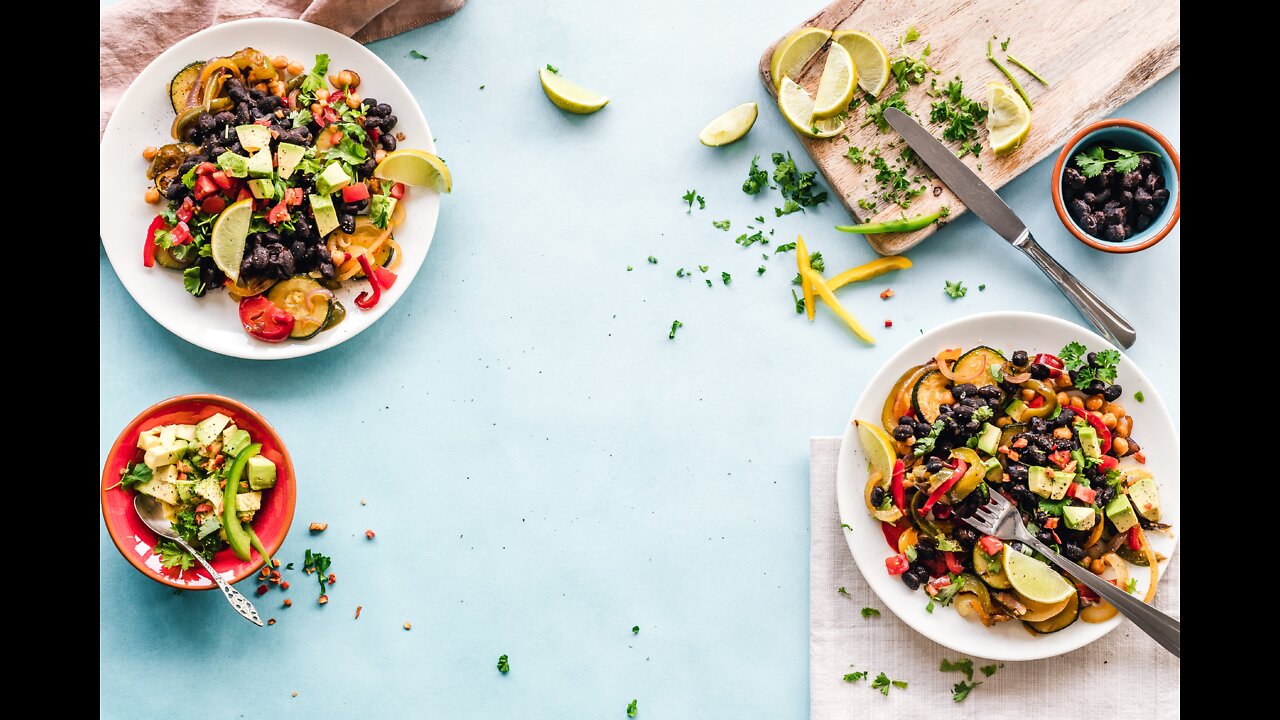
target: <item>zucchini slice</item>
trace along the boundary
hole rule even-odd
[[[940,413],[939,409],[942,404],[950,404],[953,399],[951,395],[951,382],[939,371],[935,369],[924,374],[916,383],[912,393],[912,406],[916,413],[923,421],[931,424],[936,421]]]
[[[978,378],[972,383],[979,387],[997,384],[988,369],[993,363],[1002,365],[1007,361],[1001,353],[987,346],[979,346],[960,356],[953,367],[953,375],[958,378],[966,378],[976,374]]]
[[[333,303],[332,309],[321,330],[328,330],[339,324],[345,319],[346,313],[345,308],[341,302],[335,299]]]
[[[1074,592],[1069,598],[1066,607],[1056,615],[1046,620],[1037,622],[1025,622],[1027,627],[1040,634],[1050,634],[1061,630],[1075,623],[1079,616],[1080,609],[1079,594]]]
[[[976,542],[973,551],[973,563],[976,574],[989,586],[998,589],[1011,589],[1011,584],[1003,570],[1003,566],[996,568],[991,565],[986,554]]]
[[[314,336],[324,329],[326,322],[333,311],[335,299],[332,293],[310,277],[305,275],[297,275],[274,284],[267,294],[268,299],[282,309],[294,316],[295,322],[289,337],[296,339],[306,339]]]
[[[180,270],[184,270],[194,265],[197,257],[196,252],[188,252],[186,260],[180,260],[173,255],[171,248],[160,246],[155,247],[154,257],[161,266],[172,269]]]
[[[182,68],[171,80],[169,87],[169,94],[173,109],[177,114],[186,108],[189,96],[198,81],[201,70],[206,63],[198,60]]]

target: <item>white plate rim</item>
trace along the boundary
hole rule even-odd
[[[1095,625],[1079,621],[1071,627],[1050,635],[1034,636],[1012,621],[990,629],[959,617],[952,608],[937,608],[934,614],[926,614],[924,593],[909,590],[898,578],[887,575],[883,560],[890,554],[877,522],[867,514],[863,499],[866,465],[853,421],[863,416],[879,424],[883,398],[896,379],[912,364],[911,359],[929,357],[944,348],[968,341],[954,339],[974,327],[996,322],[1004,328],[1027,322],[1085,343],[1092,349],[1117,348],[1091,330],[1060,318],[1026,311],[998,311],[971,315],[945,323],[911,341],[892,356],[873,376],[856,403],[843,433],[837,468],[837,501],[841,522],[854,529],[841,531],[862,575],[881,602],[903,622],[929,639],[958,652],[983,658],[1007,661],[1037,660],[1070,652],[1098,640],[1120,624],[1122,616]],[[1174,451],[1147,458],[1161,490],[1162,519],[1173,524],[1172,538],[1160,533],[1149,534],[1153,547],[1172,559],[1180,532],[1178,434],[1161,396],[1142,370],[1122,351],[1118,382],[1125,388],[1126,410],[1140,419],[1135,423],[1144,438],[1164,436],[1157,445]],[[1132,394],[1141,389],[1145,402],[1132,401]],[[1138,576],[1139,590],[1146,589],[1146,573]],[[1168,560],[1158,567],[1161,578],[1168,567]],[[968,632],[955,633],[958,620]],[[1145,438],[1144,449],[1154,443]],[[1007,342],[996,346],[1013,349]]]
[[[366,331],[393,307],[414,280],[430,248],[438,222],[440,195],[426,188],[411,188],[406,208],[407,219],[397,238],[403,247],[411,248],[397,272],[399,280],[372,311],[357,310],[350,299],[361,289],[349,286],[338,292],[348,310],[347,319],[337,327],[308,340],[267,343],[251,340],[241,329],[239,338],[197,323],[179,322],[187,311],[168,311],[164,306],[181,300],[216,305],[238,327],[235,307],[224,297],[189,298],[172,277],[167,284],[176,286],[178,293],[158,293],[139,285],[140,262],[137,258],[146,224],[136,227],[131,215],[141,208],[153,216],[156,207],[141,202],[144,166],[142,159],[120,166],[118,160],[135,157],[143,145],[134,148],[121,119],[157,100],[146,95],[154,91],[168,108],[167,97],[149,83],[162,73],[166,80],[177,65],[201,54],[191,48],[214,41],[224,54],[255,43],[266,53],[272,48],[258,38],[276,32],[282,37],[303,33],[300,42],[312,48],[311,54],[326,52],[343,65],[368,73],[368,67],[380,68],[376,87],[370,87],[370,96],[403,96],[393,102],[398,119],[397,131],[409,127],[410,145],[435,153],[434,139],[419,102],[395,71],[363,45],[331,29],[299,20],[280,18],[249,18],[212,26],[179,41],[154,59],[139,75],[120,98],[100,142],[100,239],[115,273],[135,302],[156,322],[185,341],[215,353],[244,359],[275,360],[307,356],[332,348]],[[166,130],[143,143],[159,145],[170,139]]]

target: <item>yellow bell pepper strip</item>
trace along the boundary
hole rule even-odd
[[[875,340],[863,327],[839,302],[821,275],[811,268],[804,268],[801,273],[802,281],[807,278],[813,289],[823,300],[850,328],[856,335],[868,344],[875,344]]]
[[[223,527],[229,545],[238,559],[245,561],[250,560],[250,537],[241,524],[237,514],[236,496],[238,492],[240,482],[249,458],[258,455],[262,447],[260,443],[254,443],[243,449],[236,457],[227,475],[224,493]]]
[[[811,282],[806,275],[806,270],[811,270],[810,261],[810,256],[802,236],[797,235],[796,255],[807,316],[810,321],[814,320],[816,310],[814,300],[814,294]]]
[[[834,291],[847,284],[871,279],[889,272],[912,267],[912,263],[908,258],[901,256],[891,256],[880,258],[844,271],[826,281],[829,288]]]
[[[858,234],[873,234],[907,232],[919,230],[932,224],[942,217],[944,210],[950,211],[945,206],[934,212],[922,215],[877,223],[864,223],[856,225],[840,225],[835,228],[840,231]]]

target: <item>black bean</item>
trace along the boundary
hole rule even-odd
[[[1112,226],[1123,225],[1127,217],[1127,211],[1122,207],[1114,207],[1107,210],[1106,215],[1106,222],[1108,226]],[[1107,235],[1111,235],[1110,230]]]
[[[164,193],[165,197],[171,200],[177,200],[183,197],[189,190],[179,181],[175,180],[169,184]]]
[[[326,261],[320,263],[318,269],[322,276],[327,279],[333,279],[336,275],[336,269],[332,262]]]
[[[368,177],[373,175],[378,163],[374,157],[369,157],[364,163],[355,168],[361,177]]]
[[[904,415],[898,418],[898,424],[903,424],[914,427],[915,419],[909,416]]]
[[[1147,203],[1151,201],[1152,195],[1145,188],[1139,187],[1134,191],[1133,196],[1135,202],[1140,203]]]
[[[1104,390],[1103,395],[1104,399],[1109,402],[1114,402],[1119,399],[1123,392],[1121,385],[1111,385]]]
[[[1138,216],[1133,227],[1136,232],[1141,232],[1151,225],[1151,221],[1152,214],[1143,214]]]
[[[1070,560],[1078,562],[1086,556],[1085,552],[1079,545],[1072,543],[1064,543],[1060,545],[1060,553]]]
[[[937,458],[929,458],[926,464],[926,470],[930,473],[936,473],[942,470],[944,465],[941,459]]]
[[[1085,187],[1086,179],[1080,171],[1073,167],[1068,167],[1064,174],[1064,182],[1069,188],[1080,189]]]
[[[976,420],[970,420],[964,424],[963,428],[967,435],[972,436],[979,432],[981,428],[981,424]]]
[[[1112,185],[1116,178],[1116,173],[1112,167],[1109,166],[1104,168],[1102,172],[1095,178],[1099,183],[1099,187],[1108,188]],[[1105,190],[1104,192],[1109,192],[1109,190]]]
[[[910,572],[905,572],[900,577],[902,581],[910,590],[914,591],[919,589],[921,582],[917,577],[917,576]]]
[[[268,95],[257,101],[257,108],[264,113],[271,113],[279,107],[281,101],[279,97],[274,95]]]
[[[915,422],[915,437],[924,437],[930,434],[932,428],[929,423],[919,422]]]
[[[1015,367],[1025,367],[1028,362],[1028,353],[1023,350],[1017,350],[1012,355],[1011,360]]]
[[[885,497],[885,492],[883,488],[879,486],[877,486],[872,489],[870,496],[871,505],[879,508]]]
[[[1125,189],[1132,189],[1138,186],[1142,179],[1142,175],[1139,171],[1136,170],[1120,175],[1120,186]]]
[[[1125,240],[1127,236],[1127,233],[1123,225],[1116,224],[1114,225],[1107,225],[1105,233],[1105,239],[1114,242],[1119,242]]]
[[[1163,187],[1152,191],[1152,202],[1158,206],[1162,206],[1169,199],[1170,195],[1169,191]]]
[[[379,142],[386,151],[390,152],[396,150],[397,143],[396,139],[391,133],[385,133],[380,136]]]
[[[907,425],[899,425],[894,428],[893,435],[896,440],[905,441],[913,435],[913,429]]]
[[[1045,434],[1033,435],[1029,441],[1037,448],[1047,451],[1053,451],[1055,439],[1051,435]]]
[[[1051,531],[1047,530],[1041,530],[1035,534],[1036,539],[1045,544],[1050,545],[1055,543],[1055,540]]]
[[[363,127],[367,130],[371,131],[375,129],[380,129],[382,124],[382,119],[379,117],[371,114],[366,116],[363,122]]]
[[[1141,155],[1139,161],[1139,170],[1149,170],[1152,166],[1153,162],[1150,155]]]
[[[1150,192],[1154,193],[1157,189],[1162,187],[1163,183],[1163,179],[1158,173],[1152,172],[1144,178],[1143,186]]]
[[[379,103],[370,110],[369,112],[380,117],[386,117],[390,116],[392,112],[392,108],[389,104],[383,103]]]
[[[1001,398],[1003,394],[999,387],[992,385],[987,385],[977,389],[977,395],[982,398],[991,399],[996,399]]]
[[[1069,202],[1069,208],[1072,215],[1078,219],[1086,217],[1090,214],[1091,210],[1090,205],[1081,199],[1076,199]]]
[[[1097,197],[1095,193],[1091,191],[1086,191],[1080,196],[1084,201],[1091,206],[1095,205],[1097,202]]]
[[[1047,522],[1049,518],[1048,514],[1042,510],[1036,509],[1032,514],[1032,519],[1037,525],[1044,526]]]
[[[383,130],[389,131],[393,129],[398,122],[398,118],[393,114],[387,114],[383,123]]]
[[[266,269],[270,261],[270,256],[265,247],[259,245],[253,249],[250,257],[252,268],[256,271],[262,271]]]
[[[973,528],[966,526],[959,526],[954,531],[954,538],[963,546],[971,546],[978,541],[978,533]]]
[[[1126,207],[1130,206],[1134,203],[1135,197],[1134,193],[1129,190],[1124,190],[1118,195],[1118,200],[1122,206]]]
[[[1048,366],[1041,363],[1036,363],[1031,365],[1029,372],[1032,378],[1040,380],[1047,379],[1051,374],[1051,370]]]
[[[361,103],[363,107],[367,108],[371,108],[375,107],[378,103],[377,99],[371,98],[364,98]]]
[[[1104,204],[1102,209],[1104,213],[1115,208],[1121,207],[1122,203],[1118,200],[1110,200],[1105,203]]]
[[[346,213],[338,215],[339,226],[344,232],[349,234],[355,232],[355,215],[353,214]]]
[[[1095,197],[1095,207],[1099,204],[1104,204],[1111,199],[1112,195],[1110,188],[1106,188],[1098,192]]]
[[[1081,227],[1087,232],[1092,235],[1098,235],[1099,226],[1095,217],[1091,213],[1079,219]]]
[[[1007,470],[1010,477],[1011,482],[1027,482],[1029,473],[1027,466],[1019,463],[1009,463]]]
[[[1020,457],[1022,461],[1032,465],[1043,465],[1047,460],[1047,455],[1043,450],[1033,447],[1027,447],[1020,451]]]

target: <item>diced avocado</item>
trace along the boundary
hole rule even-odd
[[[274,487],[276,480],[276,466],[274,462],[264,456],[259,455],[248,458],[247,469],[249,485],[252,490],[260,490]]]
[[[272,154],[269,149],[263,149],[248,158],[246,165],[248,176],[256,178],[263,177],[271,177],[273,170]]]
[[[236,494],[236,507],[237,513],[254,513],[260,509],[261,505],[261,493],[257,491]]]
[[[152,478],[163,482],[174,483],[178,482],[178,471],[175,465],[170,464],[159,467],[153,470]]]
[[[222,451],[230,457],[238,455],[241,451],[250,444],[251,440],[249,433],[242,429],[237,428],[233,431],[224,435]]]
[[[216,413],[198,423],[195,428],[195,439],[198,444],[204,446],[210,445],[218,439],[230,422],[230,418],[222,413]]]
[[[317,228],[321,237],[325,236],[330,232],[338,227],[337,215],[332,201],[328,196],[311,194],[309,198],[311,207],[316,221]]]
[[[232,152],[228,151],[218,156],[217,161],[218,167],[227,175],[234,178],[245,178],[248,174],[248,158]]]
[[[1001,433],[1001,429],[989,423],[984,423],[982,430],[977,443],[977,448],[988,455],[995,456]]]
[[[201,524],[199,529],[198,538],[202,540],[208,536],[220,530],[222,526],[221,522],[216,514],[209,514]]]
[[[1126,532],[1138,523],[1137,518],[1127,496],[1123,495],[1118,495],[1105,506],[1105,513],[1119,532]]]
[[[1160,507],[1158,489],[1153,479],[1149,477],[1144,477],[1129,487],[1127,492],[1130,500],[1136,511],[1149,521],[1160,522]]]
[[[219,486],[218,480],[213,477],[208,477],[196,483],[193,489],[195,493],[210,503],[214,508],[215,513],[221,514],[223,506],[223,494],[222,490]]]
[[[1092,427],[1086,426],[1077,430],[1078,436],[1084,455],[1090,458],[1099,458],[1101,455],[1099,440],[1096,430]]]
[[[1036,494],[1049,499],[1058,500],[1063,498],[1070,484],[1075,478],[1075,473],[1062,472],[1039,466],[1029,467],[1028,480],[1028,488]]]
[[[146,451],[160,444],[160,435],[161,429],[158,427],[140,433],[137,445],[138,449]]]
[[[255,198],[260,199],[274,199],[275,187],[272,179],[269,178],[253,179],[248,182],[249,189]]]
[[[137,487],[138,491],[144,494],[148,495],[168,504],[175,505],[179,504],[180,500],[176,486],[173,484],[157,480],[153,479]]]
[[[391,217],[394,212],[397,203],[397,199],[389,195],[373,194],[371,198],[369,217],[378,227],[385,227],[390,224]],[[385,217],[385,223],[382,222]]]
[[[272,138],[270,129],[264,125],[248,124],[236,126],[235,131],[241,145],[250,152],[255,152],[268,147]]]
[[[1096,521],[1096,512],[1093,507],[1071,506],[1065,506],[1063,509],[1063,516],[1066,527],[1075,530],[1087,530],[1092,529]]]
[[[1000,464],[999,460],[993,457],[983,461],[984,477],[990,481],[1002,481],[1003,468]]]
[[[1023,422],[1023,414],[1027,408],[1025,403],[1021,399],[1012,401],[1006,408],[1006,414],[1016,422]]]
[[[176,425],[165,425],[160,428],[160,440],[159,445],[164,446],[170,446],[174,444],[177,437],[176,432]]]
[[[195,481],[183,480],[185,481],[175,481],[174,485],[177,489],[180,500],[185,503],[189,502],[196,496],[194,490]]]
[[[326,196],[343,188],[350,184],[351,180],[339,162],[332,162],[316,177],[315,182],[317,193]]]
[[[173,464],[188,448],[186,441],[175,439],[172,445],[156,446],[144,452],[144,463],[150,468],[155,469],[165,465]]]
[[[299,163],[305,155],[306,150],[304,147],[294,144],[281,142],[277,148],[277,173],[282,178],[289,178]]]
[[[178,439],[184,440],[190,443],[195,441],[194,430],[195,426],[190,424],[180,424],[174,426],[175,430],[175,437]]]

